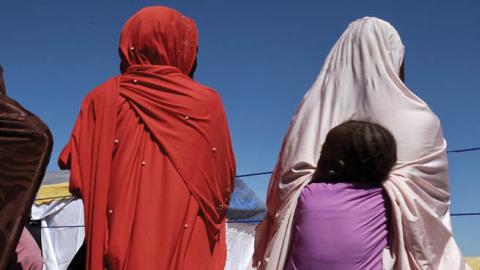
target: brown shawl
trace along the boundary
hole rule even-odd
[[[53,141],[48,127],[38,118],[24,108],[14,100],[6,96],[6,92],[3,81],[3,70],[0,66],[0,218],[0,269],[5,269],[15,248],[36,193],[43,177],[50,157]]]

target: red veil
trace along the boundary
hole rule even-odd
[[[108,81],[91,92],[84,100],[69,143],[65,147],[59,160],[60,168],[71,170],[70,188],[72,192],[82,197],[85,207],[85,215],[87,250],[87,269],[103,269],[104,256],[107,252],[109,228],[108,223],[109,202],[114,196],[122,197],[126,194],[112,194],[112,176],[118,169],[112,160],[119,158],[127,159],[135,153],[122,153],[122,157],[115,157],[117,133],[126,129],[144,130],[148,135],[148,141],[166,157],[198,205],[198,212],[205,224],[210,247],[214,246],[224,234],[226,210],[233,187],[235,164],[226,117],[220,98],[216,92],[194,81],[188,76],[195,62],[197,47],[197,30],[193,21],[172,9],[161,7],[150,7],[143,9],[130,18],[125,25],[120,37],[121,75]],[[150,178],[155,179],[155,174],[135,173],[147,165],[157,166],[156,173],[166,169],[153,161],[145,160],[132,167],[122,181],[138,182]],[[137,120],[125,126],[119,126],[120,102],[127,106],[128,113],[134,113]],[[134,203],[126,195],[124,205]],[[136,144],[132,139],[125,144]],[[151,190],[151,196],[156,196],[155,190]],[[139,144],[135,149],[145,147]]]

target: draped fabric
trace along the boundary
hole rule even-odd
[[[256,229],[256,248],[252,264],[262,269],[282,269],[287,254],[291,236],[293,216],[300,193],[315,170],[326,135],[330,129],[347,120],[365,120],[380,124],[392,132],[397,142],[398,162],[383,186],[391,200],[392,212],[391,223],[393,236],[390,256],[385,256],[384,267],[392,265],[393,269],[432,269],[439,270],[466,269],[465,261],[452,235],[449,210],[450,200],[446,146],[439,120],[425,102],[408,89],[399,76],[404,55],[404,47],[396,30],[388,23],[379,19],[367,17],[351,23],[331,50],[318,77],[305,96],[292,120],[284,140],[280,155],[270,181],[267,198],[268,216]]]
[[[42,253],[40,249],[35,240],[28,230],[28,229],[24,227],[17,245],[15,253],[15,260],[11,260],[10,264],[7,269],[10,270],[43,270],[43,262]]]
[[[39,118],[24,108],[14,100],[6,96],[6,91],[3,81],[3,70],[0,66],[0,184],[0,269],[5,269],[18,242],[25,222],[29,214],[29,210],[33,202],[35,194],[39,187],[49,161],[53,142],[49,129]]]
[[[302,190],[296,210],[289,255],[284,270],[347,270],[382,270],[382,253],[387,244],[388,236],[388,205],[385,201],[386,197],[382,188],[377,186],[366,184],[366,185],[347,183],[311,183]]]
[[[84,100],[70,140],[63,150],[59,162],[60,167],[71,169],[70,190],[84,200],[87,249],[87,269],[101,269],[105,266],[114,269],[219,269],[223,269],[226,257],[225,228],[226,211],[233,188],[235,165],[227,122],[221,99],[215,91],[192,80],[187,74],[191,73],[195,61],[197,46],[197,35],[195,22],[172,9],[161,7],[149,7],[141,10],[127,21],[121,34],[120,49],[122,75],[109,80],[91,92]]]

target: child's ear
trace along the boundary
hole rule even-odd
[[[336,161],[337,165],[336,163],[337,167],[337,168],[342,169],[345,167],[345,162],[341,159],[340,159]]]
[[[337,176],[344,175],[345,171],[345,162],[341,159],[339,159],[335,161],[334,167],[335,175]]]
[[[342,160],[340,159],[335,161],[333,168],[331,168],[328,172],[328,176],[331,177],[337,177],[343,175],[345,166],[345,162]]]

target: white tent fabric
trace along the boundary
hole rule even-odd
[[[250,260],[254,250],[254,235],[255,231],[256,223],[227,223],[227,260],[225,268],[227,270],[242,270],[247,269]]]
[[[65,199],[61,200],[54,200],[47,204],[33,205],[32,210],[32,219],[37,220],[41,220],[42,251],[44,260],[44,266],[43,270],[66,270],[69,264],[82,244],[85,235],[83,226],[84,222],[82,201],[78,199]],[[241,270],[246,269],[249,261],[253,253],[255,224],[251,223],[227,223],[227,260],[225,270]]]
[[[83,214],[83,204],[81,200],[69,198],[71,199],[54,200],[47,204],[32,205],[32,219],[37,220],[41,220],[41,234],[42,250],[44,262],[43,270],[66,270],[77,251],[83,243],[84,235],[84,229],[82,226],[84,221]]]

